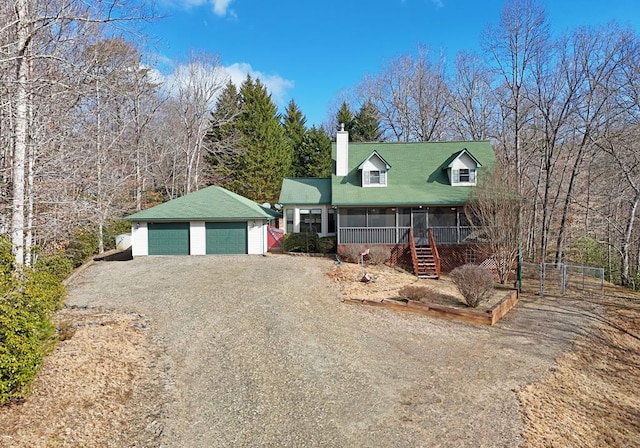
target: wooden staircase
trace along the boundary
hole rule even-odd
[[[440,260],[432,230],[428,229],[429,244],[420,244],[416,245],[413,230],[411,228],[409,238],[412,257],[414,274],[419,278],[428,279],[439,279],[441,274],[440,269]]]

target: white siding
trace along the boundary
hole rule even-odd
[[[191,221],[190,224],[190,255],[206,255],[206,229],[204,221]]]
[[[247,221],[248,239],[248,254],[265,254],[267,251],[267,225],[265,221],[261,220]]]
[[[148,228],[146,222],[132,222],[131,232],[132,254],[134,257],[139,256],[148,256]]]
[[[386,166],[379,158],[374,155],[373,157],[372,157],[364,163],[362,167],[363,171],[369,171],[373,170],[380,171],[386,171]]]

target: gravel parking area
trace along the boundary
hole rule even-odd
[[[252,446],[333,447],[512,447],[521,445],[523,425],[521,409],[514,390],[547,376],[555,358],[566,351],[586,321],[586,313],[542,299],[523,299],[512,313],[494,327],[481,327],[341,303],[338,287],[324,273],[334,268],[331,260],[282,256],[225,256],[217,257],[147,257],[131,261],[98,263],[76,278],[69,287],[68,305],[101,307],[140,314],[148,318],[154,339],[164,352],[162,365],[171,380],[165,395],[171,397],[162,424],[163,446],[206,447]]]

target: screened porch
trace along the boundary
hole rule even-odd
[[[469,224],[461,207],[440,207],[406,208],[388,207],[390,208],[338,208],[338,244],[391,245],[404,245],[409,244],[409,231],[413,228],[416,244],[426,244],[427,238],[427,229],[432,229],[436,243],[441,244],[456,244],[468,242],[473,235],[473,231]]]

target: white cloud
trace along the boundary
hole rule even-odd
[[[232,0],[212,0],[214,12],[216,14],[222,16],[226,15],[228,7]]]
[[[187,64],[171,65],[170,73],[163,75],[160,70],[153,69],[150,74],[154,81],[164,83],[166,91],[172,96],[177,94],[179,86],[184,86],[190,78],[201,84],[209,85],[216,84],[222,87],[229,80],[239,88],[249,74],[254,79],[259,79],[265,86],[277,107],[283,108],[288,97],[288,91],[294,87],[294,82],[275,74],[269,75],[253,69],[249,63],[235,63],[227,66],[205,63]],[[215,102],[216,96],[212,98],[211,107]],[[165,58],[162,62],[166,62],[168,67],[169,60]]]
[[[443,8],[444,6],[444,1],[442,0],[432,0],[432,2],[437,9]]]
[[[265,86],[271,95],[274,102],[278,107],[283,107],[287,96],[288,90],[294,87],[294,82],[286,79],[278,75],[268,75],[253,69],[250,64],[244,63],[235,63],[224,68],[229,75],[232,82],[239,88],[249,74],[254,79],[259,79]]]
[[[224,16],[228,15],[235,17],[234,11],[229,8],[230,4],[235,0],[160,0],[164,3],[176,7],[181,7],[187,9],[204,5],[210,5],[214,13],[219,16]]]

